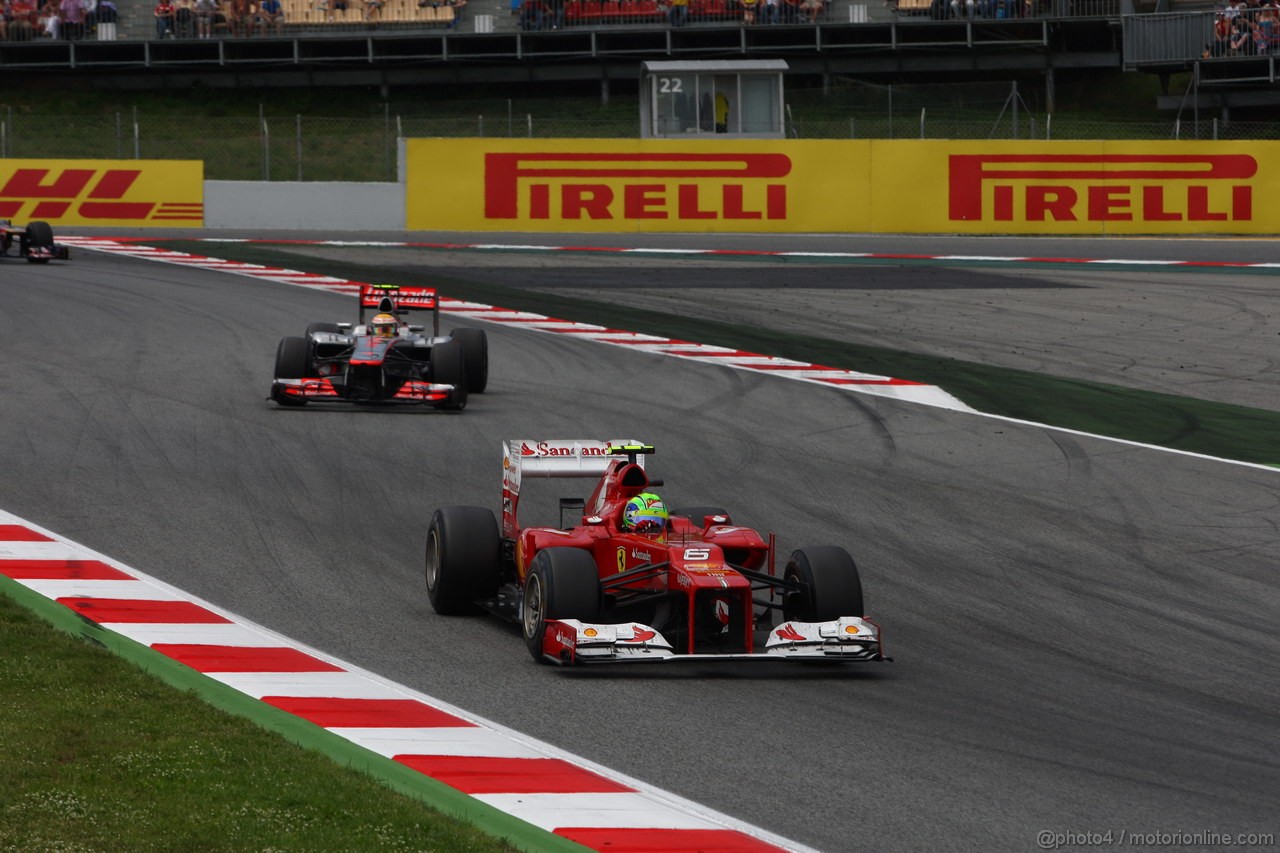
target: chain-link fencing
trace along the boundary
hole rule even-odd
[[[196,117],[134,112],[89,116],[29,116],[0,105],[0,157],[22,159],[184,159],[204,161],[206,178],[214,180],[387,182],[397,180],[399,138],[637,138],[639,129],[639,105],[616,107],[591,117],[589,107],[552,109],[544,100],[528,111],[509,101],[486,103],[474,113],[415,115],[387,104],[381,115],[338,118],[269,114],[264,106],[258,116]],[[1280,139],[1280,122],[1225,122],[1215,115],[1184,110],[1166,121],[1127,121],[1045,113],[1034,92],[1029,99],[1013,84],[884,86],[850,83],[821,92],[802,91],[789,95],[784,120],[785,136],[798,139],[864,139],[1215,140]]]

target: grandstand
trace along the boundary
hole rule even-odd
[[[674,27],[665,0],[390,0],[374,12],[361,0],[283,0],[287,18],[281,33],[234,35],[223,22],[208,41],[189,37],[157,39],[150,2],[119,0],[120,16],[112,41],[94,33],[82,41],[0,42],[0,67],[12,78],[91,73],[94,84],[121,88],[189,86],[194,81],[211,86],[415,85],[439,83],[597,82],[606,100],[610,86],[633,86],[642,60],[786,58],[790,76],[825,85],[836,75],[883,81],[1041,79],[1051,105],[1056,74],[1119,69],[1156,74],[1166,83],[1174,73],[1192,72],[1197,106],[1280,103],[1276,64],[1280,45],[1262,55],[1207,57],[1203,50],[1212,26],[1212,0],[975,0],[976,17],[954,17],[947,0],[831,0],[809,21],[811,0],[780,0],[777,24],[745,9],[761,0],[687,0],[688,23]],[[1176,108],[1176,92],[1162,106]]]

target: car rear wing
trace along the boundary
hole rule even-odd
[[[514,439],[503,441],[503,495],[502,506],[504,535],[512,536],[517,527],[516,516],[522,477],[575,478],[600,477],[614,460],[623,456],[643,469],[645,454],[654,452],[653,447],[634,440],[550,440]]]
[[[390,313],[399,318],[410,310],[431,310],[433,314],[433,335],[439,337],[439,303],[436,290],[429,287],[363,283],[360,292],[360,324],[367,323],[366,310],[373,309],[380,313]]]

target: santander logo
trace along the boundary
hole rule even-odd
[[[602,442],[596,445],[587,445],[579,443],[571,443],[559,444],[547,441],[538,441],[531,446],[528,442],[522,442],[520,452],[522,458],[579,457],[602,457],[608,455],[608,446]]]

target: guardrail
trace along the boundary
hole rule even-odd
[[[1215,44],[1215,11],[1130,15],[1122,16],[1123,38],[1123,59],[1125,67],[1130,69],[1156,64],[1207,62],[1250,62],[1274,65],[1275,58],[1280,57],[1280,21],[1272,28],[1274,35],[1260,46],[1254,39],[1248,39],[1237,49]],[[1259,79],[1254,73],[1246,79]]]
[[[1199,60],[1213,34],[1214,12],[1202,12],[1132,15],[1122,17],[1123,39],[1123,57],[1126,68],[1148,64]]]

